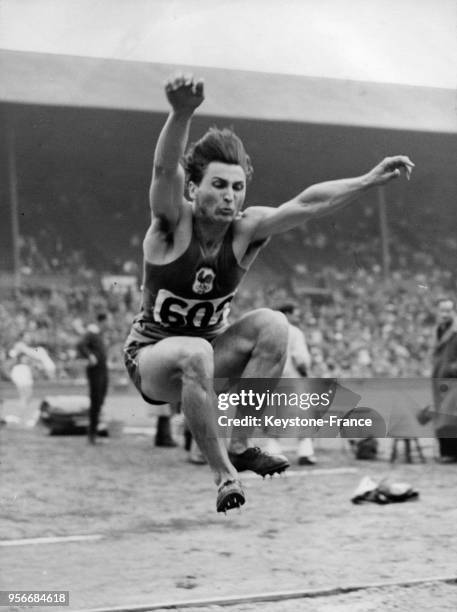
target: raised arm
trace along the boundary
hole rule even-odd
[[[328,214],[357,199],[363,193],[373,187],[384,185],[400,176],[403,169],[409,181],[414,163],[406,156],[401,155],[386,158],[365,175],[358,177],[325,182],[310,186],[294,198],[276,208],[264,207],[253,207],[251,214],[258,218],[252,240],[262,240],[272,235],[286,231],[310,219]]]
[[[152,178],[150,190],[150,204],[153,217],[158,217],[164,220],[173,227],[178,223],[183,206],[184,182],[184,171],[179,161],[184,153],[187,142],[191,119],[195,109],[204,101],[203,80],[195,81],[192,75],[185,75],[179,74],[167,81],[165,85],[166,96],[171,106],[171,111],[161,132],[155,149]]]

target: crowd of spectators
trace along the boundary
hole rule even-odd
[[[300,311],[302,328],[306,336],[313,360],[312,375],[318,377],[425,377],[430,375],[430,362],[434,325],[434,302],[439,295],[445,293],[456,294],[455,276],[436,265],[432,258],[417,254],[422,270],[399,267],[390,272],[387,279],[379,264],[347,270],[326,264],[313,273],[303,264],[290,271],[287,285],[258,283],[241,286],[233,305],[233,319],[253,308],[266,306],[277,308],[285,302],[294,302]],[[70,381],[75,375],[75,348],[85,326],[101,311],[110,312],[112,325],[107,338],[110,368],[119,371],[119,380],[126,380],[122,362],[122,346],[132,320],[139,309],[141,296],[138,289],[120,289],[115,285],[102,287],[95,274],[78,285],[26,288],[14,297],[10,294],[0,305],[0,376],[8,380],[11,364],[10,351],[16,342],[22,341],[31,346],[43,346],[57,365],[57,381]],[[315,294],[308,291],[308,287],[320,287],[322,292]]]
[[[287,289],[269,291],[263,288],[241,290],[235,305],[237,314],[252,307],[260,307],[266,304],[275,307],[287,302],[293,302],[300,312],[301,326],[307,339],[313,361],[312,375],[318,377],[429,377],[431,368],[431,353],[434,342],[435,318],[435,301],[441,295],[455,295],[457,291],[456,280],[450,271],[434,266],[431,259],[425,273],[403,268],[392,271],[387,278],[379,265],[349,271],[326,265],[314,278],[314,286],[326,287],[327,292],[316,295],[305,290],[301,291],[299,277],[293,284],[295,290],[293,294]],[[307,280],[302,283],[303,288],[313,286],[309,273],[300,270]]]
[[[10,295],[0,303],[0,335],[2,342],[0,349],[0,378],[9,379],[9,370],[12,364],[11,351],[17,342],[22,342],[31,347],[43,347],[57,366],[56,379],[62,382],[69,382],[81,373],[77,361],[77,352],[76,347],[87,325],[95,320],[97,313],[104,312],[110,313],[110,330],[106,333],[109,349],[109,364],[111,369],[124,373],[122,361],[122,345],[128,328],[139,306],[139,293],[129,289],[120,292],[117,286],[107,290],[93,280],[89,283],[80,286],[24,288],[15,296]],[[38,363],[30,362],[38,379],[44,375]]]

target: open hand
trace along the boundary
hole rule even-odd
[[[407,156],[401,155],[388,157],[383,160],[368,173],[371,185],[382,185],[400,176],[403,169],[407,178],[409,181],[413,169],[416,165]]]
[[[188,112],[192,113],[204,100],[204,84],[203,79],[195,80],[192,74],[187,74],[179,73],[166,81],[165,86],[165,90],[167,98],[174,111],[179,112]]]

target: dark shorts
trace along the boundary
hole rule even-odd
[[[141,349],[146,346],[150,346],[156,343],[152,342],[143,343],[136,341],[130,341],[124,347],[124,362],[129,375],[133,383],[145,401],[150,404],[155,405],[161,405],[169,402],[151,399],[144,394],[141,389],[141,378],[139,370],[138,354]]]
[[[142,325],[141,327],[134,325],[127,339],[123,349],[124,361],[126,368],[131,379],[136,388],[146,402],[153,405],[160,405],[168,403],[168,402],[147,397],[142,391],[141,386],[141,378],[139,368],[139,353],[141,349],[147,346],[153,346],[163,339],[179,335],[188,335],[195,338],[195,334],[172,334],[168,333],[164,330]],[[223,331],[219,330],[215,333],[210,333],[199,336],[211,342]]]

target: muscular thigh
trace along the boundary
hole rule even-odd
[[[153,400],[171,403],[179,401],[181,396],[181,384],[182,370],[180,366],[184,357],[195,354],[209,346],[208,342],[204,339],[185,336],[176,336],[163,339],[156,344],[143,347],[138,354],[138,363],[141,382],[141,390],[144,395]]]
[[[230,377],[235,378],[241,377],[244,370],[254,350],[260,341],[267,341],[269,346],[281,353],[285,353],[287,346],[288,332],[287,321],[282,313],[265,308],[259,308],[248,313],[235,322],[213,341],[215,372],[215,377],[220,378]]]

